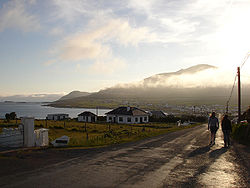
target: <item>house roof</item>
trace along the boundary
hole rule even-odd
[[[81,114],[78,114],[78,116],[97,116],[97,115],[91,112],[87,111],[84,111],[86,112],[82,112]]]
[[[151,112],[152,116],[161,117],[165,117],[167,116],[163,113],[165,112],[159,111],[151,111],[150,114]]]
[[[119,107],[105,114],[108,115],[126,115],[139,116],[143,115],[144,116],[149,114],[143,110],[140,109],[135,107]]]

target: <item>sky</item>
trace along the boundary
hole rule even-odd
[[[58,0],[0,0],[0,96],[23,94],[45,93],[52,94],[68,93],[74,90],[94,92],[118,84],[134,82],[159,73],[172,72],[198,64],[208,64],[216,66],[226,71],[220,74],[231,75],[223,82],[233,83],[236,68],[241,65],[244,59],[250,50],[250,26],[249,22],[250,14],[250,0],[147,0]],[[242,68],[242,80],[250,78],[250,62],[246,62]]]

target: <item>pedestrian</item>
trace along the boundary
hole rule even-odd
[[[208,124],[208,130],[210,130],[211,134],[210,142],[210,146],[213,146],[215,143],[215,139],[216,133],[219,127],[219,123],[218,118],[214,115],[216,115],[215,112],[212,112],[211,116],[209,117]]]
[[[231,122],[228,118],[228,115],[224,115],[224,116],[222,120],[221,125],[224,137],[224,147],[229,147],[231,143],[230,140],[230,134],[232,131],[232,127]]]

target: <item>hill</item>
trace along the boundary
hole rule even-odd
[[[211,65],[201,64],[174,72],[157,74],[144,79],[140,82],[123,85],[117,85],[113,87],[101,90],[100,91],[86,96],[57,101],[51,104],[51,106],[60,107],[70,107],[113,108],[122,105],[132,105],[147,109],[161,109],[165,108],[166,104],[183,105],[205,105],[218,104],[225,105],[231,90],[231,85],[225,85],[221,77],[211,74],[215,72],[217,68]],[[250,104],[250,85],[244,85],[242,93],[242,99],[243,103]],[[233,94],[231,104],[236,104],[237,100],[236,99],[237,95],[235,90]],[[211,78],[213,77],[217,78],[213,81]]]
[[[0,102],[8,101],[19,102],[52,102],[57,100],[63,96],[62,94],[31,94],[29,95],[21,95],[5,96],[0,96]]]
[[[87,96],[91,94],[92,93],[86,92],[77,91],[73,91],[68,94],[60,98],[59,100],[66,100],[75,98]]]

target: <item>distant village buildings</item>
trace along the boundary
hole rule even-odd
[[[97,115],[91,112],[87,111],[84,112],[78,115],[78,121],[81,122],[96,122],[97,120]]]
[[[118,123],[131,124],[144,123],[148,123],[149,119],[149,114],[143,110],[140,109],[135,107],[119,107],[107,113],[106,114],[107,122]]]
[[[58,120],[62,120],[67,119],[69,118],[69,114],[65,114],[61,113],[63,114],[48,114],[46,118],[48,120],[56,120],[54,121]]]

